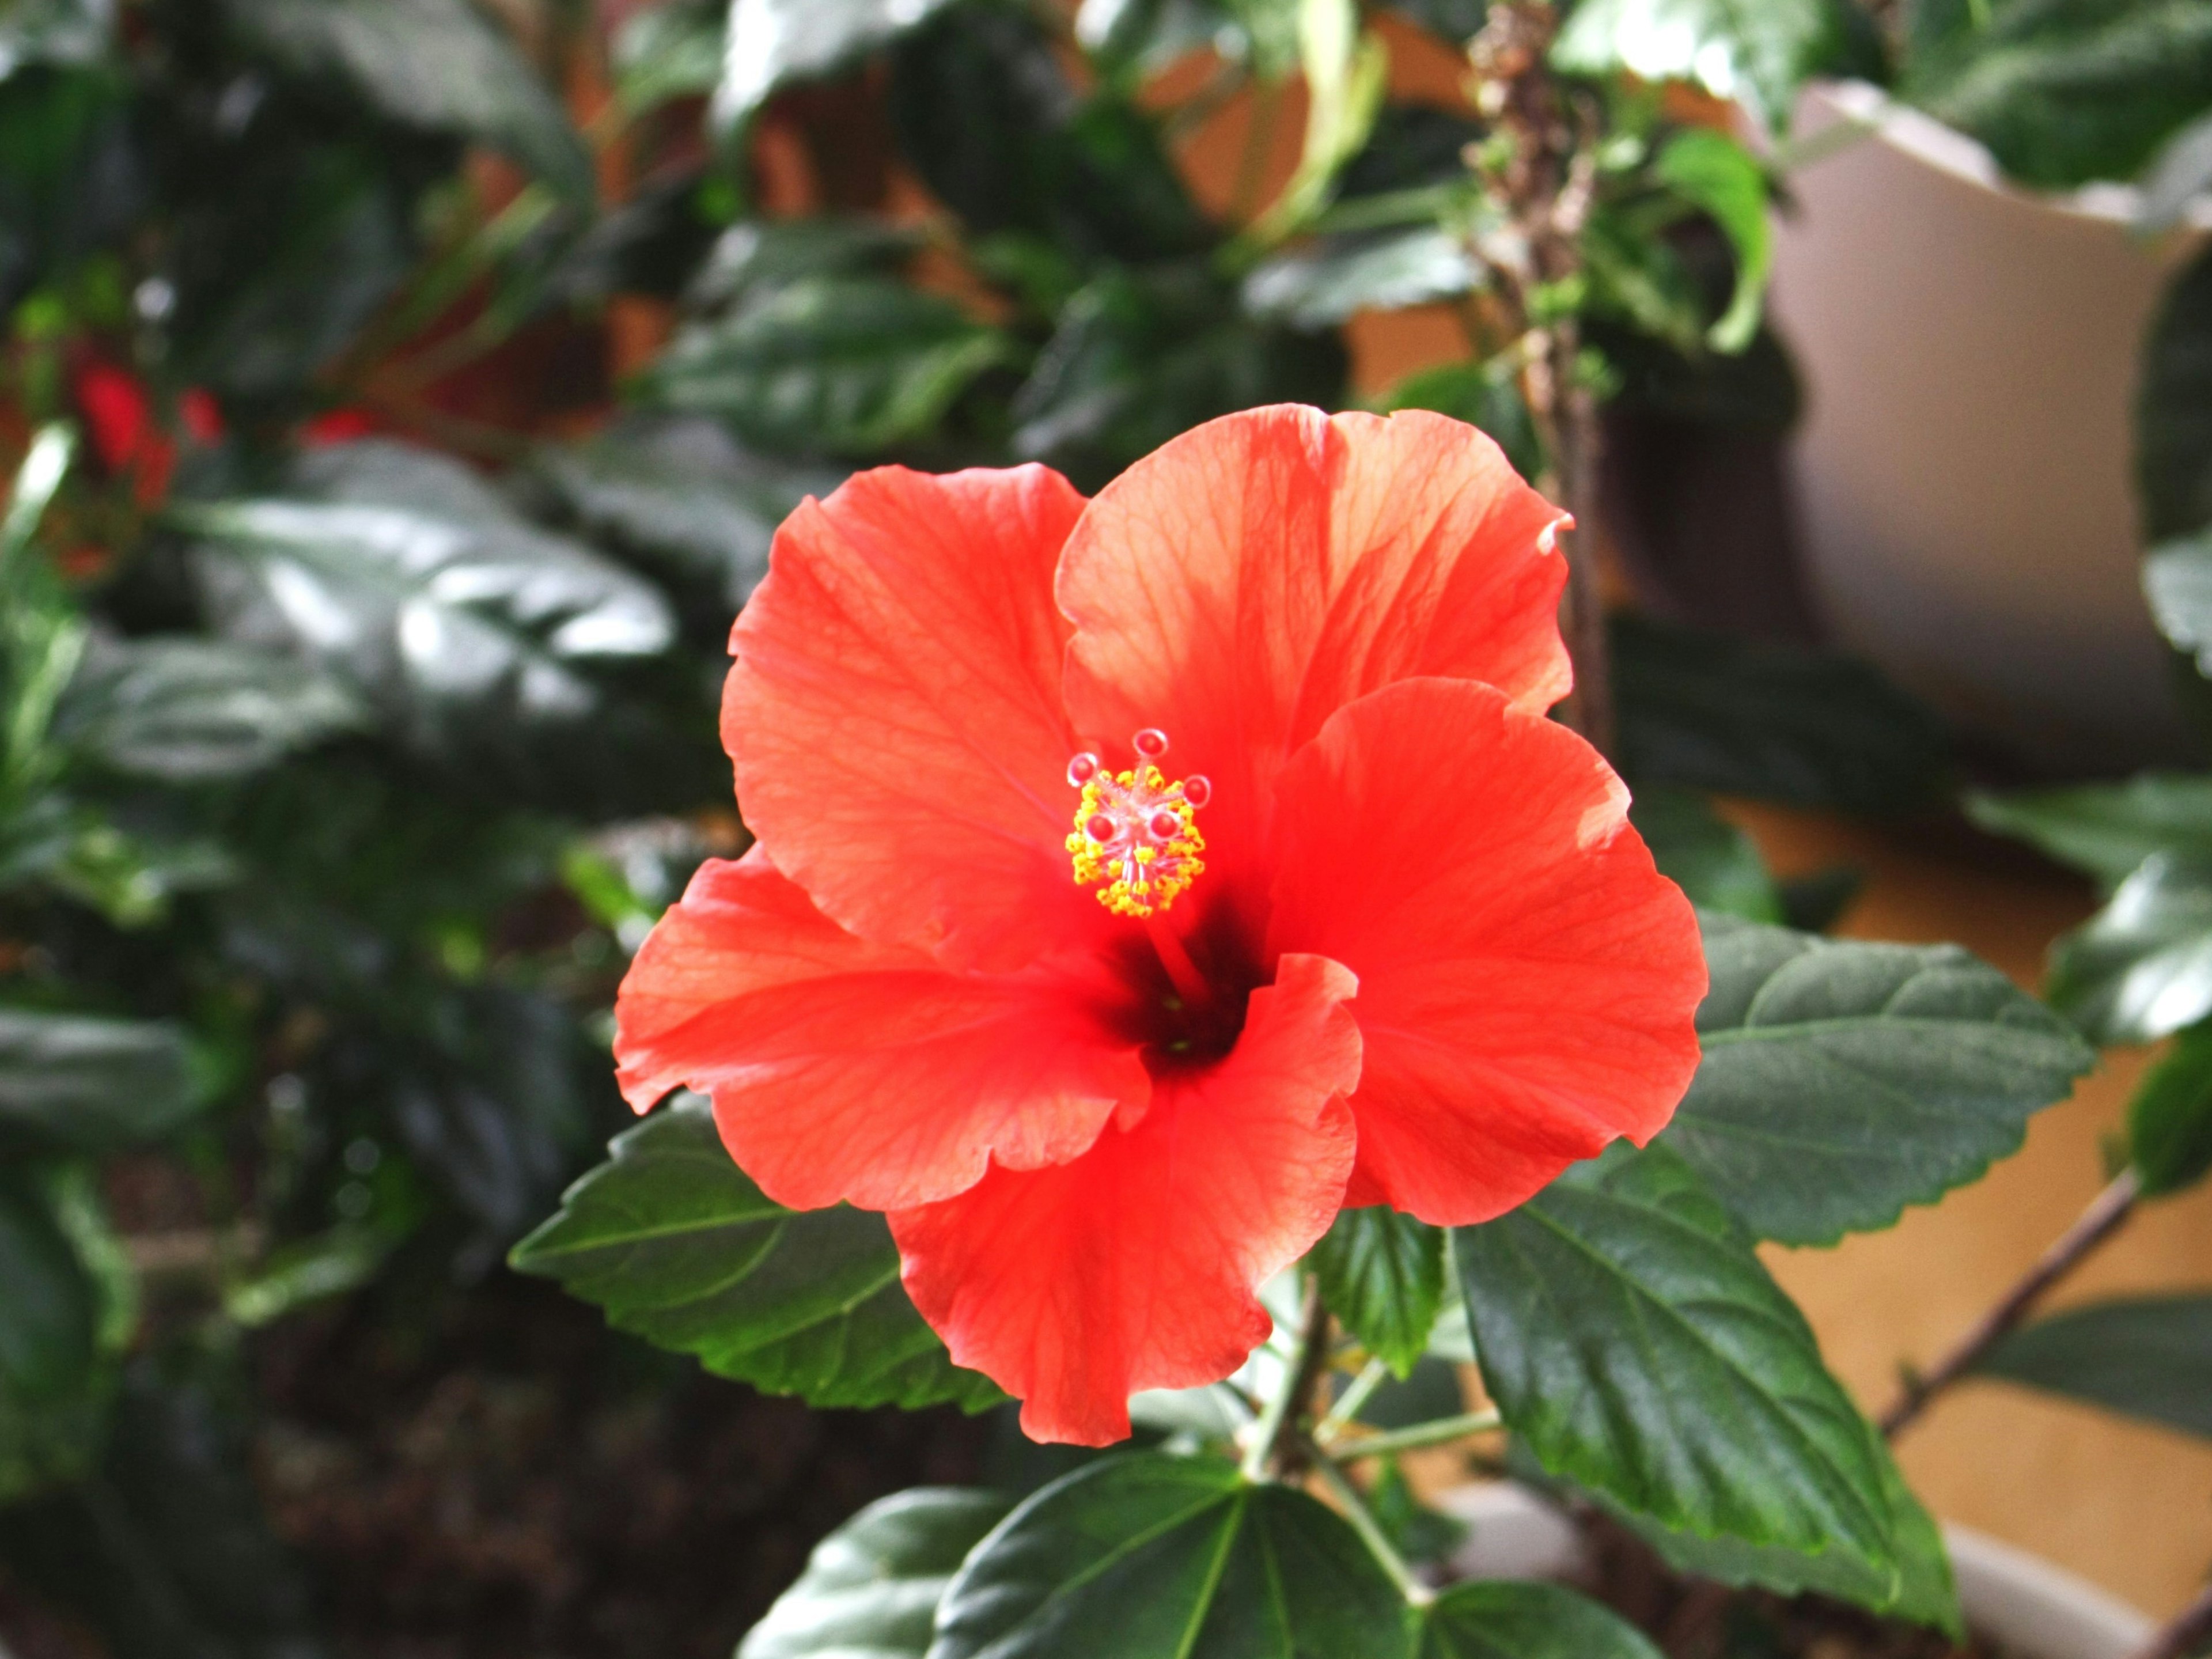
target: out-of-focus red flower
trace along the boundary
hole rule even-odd
[[[957,1359],[1019,1395],[1032,1437],[1100,1444],[1128,1433],[1127,1395],[1224,1377],[1269,1329],[1255,1287],[1310,1248],[1342,1206],[1388,1203],[1437,1224],[1494,1218],[1620,1134],[1643,1142],[1667,1123],[1698,1057],[1692,1017],[1706,982],[1693,914],[1626,822],[1626,789],[1595,750],[1544,715],[1571,684],[1554,617],[1565,572],[1553,539],[1563,520],[1474,428],[1425,413],[1378,418],[1278,406],[1210,422],[1141,461],[1088,504],[1053,471],[864,472],[782,526],[769,575],[735,628],[723,727],[755,848],[704,866],[636,957],[618,1001],[620,1080],[640,1110],[679,1083],[710,1092],[731,1153],[774,1199],[802,1209],[842,1200],[889,1212],[911,1297]]]
[[[343,408],[325,412],[305,422],[300,429],[300,441],[311,447],[329,446],[351,441],[371,435],[380,429],[376,419],[366,411],[353,408]]]
[[[225,425],[219,404],[204,387],[190,387],[179,395],[178,404],[179,417],[186,433],[195,443],[208,446],[219,442],[224,435]]]
[[[151,397],[143,380],[126,369],[91,358],[76,368],[72,388],[94,453],[112,477],[131,481],[134,499],[141,507],[151,508],[167,497],[178,458],[176,442],[155,418]],[[186,435],[198,444],[210,444],[220,441],[224,428],[219,404],[204,388],[188,388],[178,398],[177,414]]]

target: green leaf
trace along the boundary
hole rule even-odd
[[[1679,1155],[1661,1146],[1637,1152],[1624,1147],[1572,1169],[1533,1200],[1496,1221],[1455,1231],[1460,1278],[1486,1384],[1508,1425],[1547,1469],[1585,1485],[1673,1531],[1850,1559],[1875,1573],[1895,1574],[1898,1547],[1873,1431],[1825,1367],[1804,1317],[1768,1276],[1748,1241]]]
[[[2206,246],[2169,283],[2141,353],[2136,422],[2136,471],[2144,539],[2153,544],[2185,538],[2212,524],[2212,246]]]
[[[2154,622],[2169,643],[2191,656],[2199,674],[2212,678],[2212,530],[2185,538],[2163,542],[2148,550],[2142,568],[2141,582]]]
[[[2129,1153],[2144,1197],[2154,1198],[2185,1190],[2212,1172],[2212,1025],[2200,1024],[2182,1031],[2171,1049],[2141,1081],[2130,1102],[2128,1127]]]
[[[1403,1378],[1424,1354],[1443,1297],[1446,1273],[1443,1231],[1383,1206],[1344,1210],[1308,1258],[1327,1305],[1353,1335]]]
[[[748,220],[732,225],[719,236],[685,292],[686,305],[701,311],[742,306],[807,277],[889,275],[913,257],[921,242],[911,228],[860,216],[825,215],[784,220]]]
[[[1936,1523],[1911,1491],[1878,1435],[1873,1440],[1896,1539],[1898,1562],[1895,1571],[1878,1570],[1845,1553],[1807,1554],[1730,1538],[1708,1539],[1668,1530],[1597,1494],[1597,1500],[1680,1573],[1734,1586],[1762,1588],[1786,1596],[1813,1592],[1848,1601],[1886,1615],[1943,1631],[1963,1641],[1964,1624],[1948,1553]]]
[[[1994,969],[1956,947],[1836,941],[1709,914],[1704,920],[1711,988],[1697,1017],[1705,1057],[1665,1138],[1731,1212],[1757,1237],[1792,1244],[1832,1244],[1844,1234],[1891,1226],[1906,1205],[1931,1202],[2020,1147],[2032,1115],[2067,1096],[2096,1057],[2065,1023]]]
[[[676,578],[698,583],[729,610],[740,607],[765,573],[775,530],[805,495],[827,495],[843,478],[838,470],[799,465],[744,451],[716,422],[700,417],[634,416],[581,443],[544,447],[532,457],[532,471],[540,483],[585,532]]]
[[[997,1492],[957,1488],[917,1488],[876,1502],[836,1529],[812,1550],[805,1571],[742,1642],[736,1659],[922,1659],[929,1648],[936,1611],[945,1590],[970,1551],[1006,1514],[1013,1500]]]
[[[34,1134],[48,1143],[91,1152],[106,1152],[156,1139],[185,1121],[203,1103],[193,1079],[185,1035],[176,1024],[0,1007],[0,1127]]]
[[[956,398],[978,374],[1009,357],[1012,343],[995,330],[973,320],[951,301],[884,278],[820,277],[793,283],[723,319],[696,323],[679,333],[639,388],[643,401],[663,408],[715,416],[746,441],[783,451],[866,453],[921,437],[935,427]]]
[[[57,735],[110,769],[179,784],[234,778],[264,769],[289,754],[367,723],[367,710],[359,698],[308,661],[252,647],[181,636],[94,641],[58,710]]]
[[[448,459],[395,442],[372,441],[318,450],[298,464],[290,495],[176,508],[174,516],[198,538],[197,571],[222,633],[242,641],[284,645],[306,655],[365,696],[412,747],[438,757],[510,745],[532,726],[570,730],[605,708],[597,670],[662,653],[675,639],[674,616],[657,588],[585,545],[531,526],[467,469]]]
[[[101,1404],[95,1384],[100,1317],[99,1291],[41,1195],[30,1182],[16,1180],[0,1186],[0,1504],[79,1472],[96,1444]]]
[[[1819,68],[1836,41],[1834,16],[1823,0],[1584,0],[1574,9],[1553,47],[1553,63],[1566,72],[1595,76],[1632,75],[1646,81],[1691,80],[1721,99],[1741,99],[1773,128],[1787,122],[1799,84]]]
[[[1714,811],[1707,799],[1694,791],[1658,786],[1638,791],[1631,805],[1631,823],[1648,845],[1661,873],[1680,886],[1694,904],[1756,921],[1778,923],[1783,920],[1783,901],[1761,854],[1747,833]]]
[[[2008,1335],[1986,1355],[1977,1369],[1979,1373],[2055,1393],[2196,1435],[2212,1437],[2212,1295],[2190,1294],[2115,1300],[2077,1308],[2043,1319]]]
[[[2139,182],[2143,197],[2137,223],[2148,232],[2162,232],[2179,222],[2191,201],[2212,185],[2212,114],[2191,121],[2163,145]]]
[[[1481,29],[1488,14],[1488,0],[1384,0],[1388,9],[1402,15],[1453,44],[1463,45]]]
[[[635,116],[675,100],[711,94],[720,80],[725,52],[726,17],[702,15],[687,6],[668,5],[634,12],[616,28],[610,40],[610,58],[618,96],[625,110]]]
[[[1560,1584],[1500,1581],[1462,1583],[1446,1590],[1421,1612],[1418,1659],[1662,1659],[1659,1650],[1646,1637],[1606,1608]]]
[[[986,1378],[956,1368],[903,1293],[896,1251],[880,1215],[844,1208],[796,1213],[775,1204],[728,1158],[704,1101],[684,1097],[611,1143],[611,1158],[568,1190],[560,1212],[516,1247],[510,1260],[517,1270],[557,1279],[573,1294],[601,1305],[616,1328],[698,1358],[706,1369],[774,1393],[799,1394],[817,1406],[917,1407],[949,1401],[977,1411],[1003,1397]]]
[[[1306,330],[1340,325],[1361,311],[1399,309],[1462,295],[1482,285],[1484,272],[1461,238],[1442,228],[1429,228],[1376,234],[1347,234],[1328,238],[1310,247],[1273,257],[1254,269],[1245,280],[1243,293],[1245,307],[1259,318]]]
[[[1513,374],[1502,364],[1448,363],[1419,371],[1395,386],[1378,405],[1386,412],[1406,409],[1431,410],[1475,425],[1497,441],[1524,479],[1533,480],[1544,471],[1545,462],[1537,428]]]
[[[1699,127],[1676,135],[1659,151],[1654,171],[1660,184],[1706,213],[1726,237],[1736,258],[1735,285],[1728,310],[1707,331],[1706,341],[1717,350],[1733,355],[1748,349],[1759,328],[1773,252],[1766,174],[1756,156],[1722,132]]]
[[[2116,890],[2102,911],[2055,945],[2045,994],[2098,1044],[2150,1042],[2212,1015],[2212,860],[2192,854],[2159,853],[2149,858]]]
[[[2057,188],[2135,177],[2178,129],[2203,112],[2212,94],[2212,6],[2202,0],[2016,0],[1991,7],[1980,26],[1960,30],[1913,62],[1904,91],[1911,100],[1985,143],[2010,175],[2031,185]]]
[[[1379,113],[1388,78],[1389,54],[1379,37],[1364,32],[1357,0],[1297,0],[1296,11],[1298,58],[1308,94],[1304,143],[1298,164],[1278,197],[1247,228],[1243,240],[1250,247],[1270,248],[1307,228],[1332,196],[1340,171],[1364,147]]]
[[[2001,795],[1973,791],[1963,799],[1966,815],[1982,829],[2028,842],[2051,858],[2089,874],[2107,890],[2118,884],[2154,852],[2169,851],[2212,859],[2212,776],[2149,773],[2118,784],[2094,784]]]
[[[1948,757],[1942,727],[1923,707],[1856,659],[1662,624],[1641,617],[1617,616],[1611,625],[1620,726],[1618,763],[1633,787],[1662,782],[1831,810],[1880,815],[1929,805],[1941,795]]]
[[[223,9],[233,29],[250,48],[292,74],[338,79],[380,113],[404,125],[476,138],[495,147],[569,197],[586,201],[595,193],[592,159],[556,99],[505,36],[466,0],[224,0]]]
[[[33,65],[87,67],[102,63],[113,46],[114,8],[95,0],[14,0],[4,18],[0,18],[0,82],[23,68]]]
[[[1255,1659],[1399,1659],[1411,1650],[1405,1601],[1345,1522],[1301,1491],[1246,1482],[1231,1466],[1210,1460],[1139,1454],[1100,1459],[1031,1496],[974,1550],[941,1602],[931,1659],[1186,1659],[1191,1655],[1250,1655]]]
[[[945,4],[946,0],[731,0],[721,76],[713,100],[712,118],[717,128],[728,132],[744,122],[779,87],[793,81],[819,77],[839,70],[920,23]]]

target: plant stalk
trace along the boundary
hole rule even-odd
[[[1310,1460],[1322,1481],[1337,1500],[1352,1527],[1409,1603],[1417,1607],[1425,1606],[1434,1601],[1434,1592],[1415,1577],[1410,1566],[1389,1540],[1358,1490],[1339,1468],[1325,1455],[1315,1455]]]
[[[2209,1585],[2138,1653],[2136,1659],[2187,1659],[2212,1647],[2212,1585]]]
[[[1444,1444],[1499,1429],[1504,1425],[1499,1413],[1495,1409],[1467,1413],[1363,1437],[1328,1449],[1328,1456],[1339,1464]]]
[[[1381,1359],[1371,1359],[1316,1426],[1315,1437],[1319,1443],[1328,1444],[1353,1419],[1378,1388],[1389,1378],[1389,1367]]]
[[[2053,1287],[2066,1277],[2130,1218],[2140,1195],[2139,1177],[2131,1169],[2114,1179],[2025,1274],[1937,1364],[1923,1374],[1909,1377],[1897,1400],[1876,1420],[1884,1437],[1892,1438],[1917,1419],[1936,1397],[1969,1373],[1996,1343],[2021,1324]]]
[[[1268,1401],[1241,1468],[1246,1480],[1285,1480],[1303,1472],[1305,1442],[1301,1423],[1327,1364],[1329,1314],[1316,1283],[1308,1284],[1299,1332],[1282,1389]]]

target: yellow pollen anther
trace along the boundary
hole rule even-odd
[[[1065,839],[1078,884],[1097,888],[1100,902],[1115,914],[1142,919],[1166,911],[1202,872],[1205,840],[1194,823],[1195,811],[1211,799],[1211,785],[1201,775],[1170,782],[1154,763],[1167,751],[1165,734],[1148,728],[1133,740],[1139,759],[1134,768],[1109,773],[1095,754],[1079,754],[1069,763],[1068,781],[1081,790],[1071,834]]]

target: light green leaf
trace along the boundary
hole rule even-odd
[[[0,1007],[0,1127],[27,1133],[55,1145],[92,1152],[106,1152],[156,1139],[188,1119],[203,1102],[193,1080],[187,1042],[182,1029],[167,1022],[131,1020]]]
[[[1990,966],[1956,947],[1838,941],[1708,914],[1703,920],[1711,986],[1697,1017],[1704,1058],[1665,1139],[1755,1236],[1792,1244],[1832,1244],[1844,1234],[1891,1226],[1906,1205],[1931,1202],[2018,1148],[2033,1113],[2066,1097],[2096,1057],[2066,1024]]]
[[[1571,1170],[1536,1198],[1497,1221],[1455,1231],[1459,1273],[1485,1382],[1508,1425],[1547,1469],[1589,1487],[1669,1530],[1852,1560],[1877,1575],[1898,1573],[1898,1540],[1872,1431],[1823,1364],[1812,1332],[1720,1204],[1702,1188],[1688,1164],[1663,1146],[1637,1152],[1625,1147]]]
[[[703,16],[685,5],[663,5],[634,12],[615,31],[609,45],[617,95],[626,111],[636,115],[677,99],[712,94],[720,81],[724,59],[726,18]]]
[[[1662,1659],[1660,1651],[1647,1638],[1606,1608],[1560,1584],[1517,1582],[1471,1582],[1453,1585],[1421,1612],[1418,1659]]]
[[[2045,994],[2051,1005],[2072,1019],[2099,1045],[2154,1041],[2212,1015],[2212,860],[2191,854],[2160,853],[2149,858],[2117,889],[2102,911],[2055,945]]]
[[[2120,883],[2154,852],[2169,851],[2212,859],[2212,776],[2150,773],[2118,784],[2093,784],[2017,793],[1970,793],[1963,800],[1967,817],[1984,830],[2027,842],[2056,860],[2081,870],[2109,889]]]
[[[792,283],[723,319],[699,322],[679,333],[639,389],[644,401],[667,409],[715,416],[746,441],[785,451],[864,454],[923,435],[936,425],[955,398],[982,370],[1008,359],[1012,343],[994,329],[972,320],[952,301],[891,280],[864,277],[819,277]]]
[[[1485,273],[1461,238],[1443,229],[1430,228],[1374,235],[1341,235],[1266,260],[1247,276],[1243,289],[1243,305],[1255,316],[1302,328],[1318,329],[1341,324],[1360,311],[1399,309],[1464,295],[1481,285]]]
[[[591,157],[555,96],[507,39],[466,0],[222,0],[230,27],[251,48],[295,75],[331,76],[343,81],[380,113],[405,125],[477,137],[501,149],[568,196],[588,201],[595,191]]]
[[[1192,1655],[1251,1655],[1253,1659],[1402,1659],[1411,1652],[1405,1601],[1344,1521],[1301,1491],[1245,1482],[1233,1467],[1208,1459],[1140,1454],[1102,1459],[1060,1479],[1029,1498],[975,1548],[941,1602],[930,1659],[1188,1659]]]
[[[2171,1049],[2142,1080],[2130,1103],[2128,1128],[2129,1153],[2144,1197],[2160,1197],[2185,1189],[2212,1172],[2212,1024],[2199,1024],[2182,1031]]]
[[[715,89],[711,112],[715,126],[727,132],[743,123],[782,84],[836,72],[927,19],[946,0],[731,0],[720,85]]]
[[[1660,872],[1681,887],[1695,905],[1757,921],[1779,923],[1784,915],[1782,897],[1755,844],[1741,829],[1718,815],[1705,798],[1692,791],[1657,785],[1637,791],[1631,807],[1631,823],[1650,848]]]
[[[1786,122],[1799,84],[1818,68],[1833,40],[1833,17],[1824,0],[1584,0],[1574,8],[1553,48],[1553,63],[1567,72],[1605,76],[1624,72],[1650,82],[1692,81],[1721,99],[1741,99],[1772,127]]]
[[[736,1659],[921,1659],[929,1648],[936,1610],[947,1586],[973,1547],[1006,1516],[1013,1500],[996,1492],[957,1488],[918,1488],[901,1492],[868,1506],[817,1545],[801,1577],[742,1642]]]
[[[1758,331],[1773,254],[1767,181],[1764,168],[1749,151],[1722,132],[1698,127],[1676,135],[1659,152],[1654,172],[1660,183],[1711,216],[1729,242],[1736,259],[1735,287],[1728,309],[1706,333],[1707,343],[1716,350],[1734,355],[1748,349]]]
[[[1376,123],[1388,82],[1388,52],[1378,38],[1363,33],[1357,0],[1297,0],[1297,24],[1299,58],[1308,92],[1307,122],[1299,163],[1279,197],[1248,228],[1245,240],[1254,247],[1272,247],[1306,228],[1328,200],[1339,171],[1363,149]]]
[[[1445,1239],[1443,1231],[1382,1206],[1344,1210],[1308,1257],[1327,1305],[1350,1332],[1403,1378],[1426,1351],[1445,1290]]]
[[[954,1366],[900,1285],[898,1255],[881,1216],[844,1207],[796,1213],[773,1203],[728,1158],[704,1101],[686,1096],[612,1141],[610,1159],[569,1188],[560,1212],[514,1248],[510,1261],[517,1270],[556,1279],[573,1294],[601,1305],[614,1327],[697,1358],[708,1370],[773,1393],[799,1394],[817,1406],[908,1407],[951,1401],[973,1412],[1003,1398],[987,1379]]]
[[[112,46],[116,9],[112,0],[13,0],[5,16],[0,19],[0,81],[4,81],[21,68],[33,65],[88,66],[100,63]]]
[[[2056,1393],[2196,1435],[2212,1437],[2212,1295],[2193,1294],[2117,1300],[2073,1309],[2035,1322],[2003,1339],[1981,1362],[1978,1373]]]
[[[284,756],[367,723],[368,711],[361,699],[307,659],[253,647],[181,636],[117,641],[94,639],[58,712],[57,734],[99,763],[117,771],[181,783],[234,778],[263,769]]]

